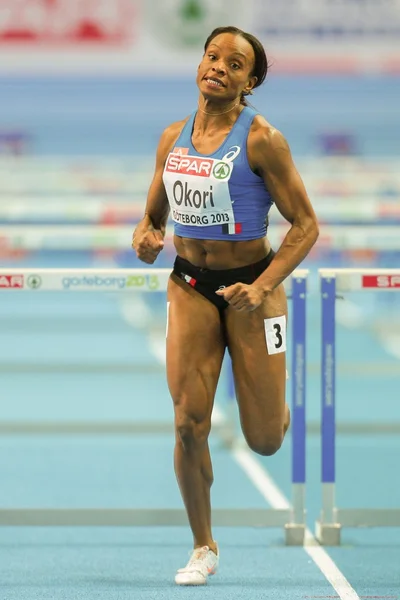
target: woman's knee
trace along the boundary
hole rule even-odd
[[[206,417],[199,419],[192,415],[186,412],[177,410],[175,413],[175,429],[178,440],[186,451],[189,451],[197,449],[203,446],[207,441],[211,427],[211,423],[210,418]]]
[[[251,431],[244,432],[245,438],[250,448],[256,453],[263,456],[273,456],[281,447],[290,422],[290,413],[287,409],[284,422],[280,422],[275,425],[271,425],[265,429],[256,428]]]
[[[263,436],[245,436],[249,447],[256,453],[263,456],[271,456],[275,454],[280,448],[282,444],[284,437],[283,431],[280,435],[276,435],[271,436],[267,434]]]

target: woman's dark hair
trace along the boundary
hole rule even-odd
[[[205,53],[212,40],[218,35],[226,33],[237,35],[243,38],[252,46],[255,57],[254,67],[251,73],[251,76],[257,76],[257,81],[254,87],[259,87],[264,81],[268,72],[269,66],[266,54],[263,46],[259,40],[253,35],[233,26],[226,26],[224,27],[219,27],[213,30],[206,40],[204,47]],[[241,104],[248,105],[244,97],[249,94],[243,91],[241,98]]]

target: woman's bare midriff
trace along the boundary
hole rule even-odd
[[[201,240],[189,238],[185,238],[174,235],[174,244],[178,255],[197,267],[215,270],[235,268],[244,266],[258,262],[268,255],[270,249],[270,245],[268,239],[264,238],[248,241],[237,241],[233,242],[209,240]]]

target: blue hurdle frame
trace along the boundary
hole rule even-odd
[[[399,275],[399,270],[383,269],[320,269],[321,317],[321,435],[321,463],[322,505],[320,518],[316,523],[315,534],[318,541],[323,545],[336,546],[341,544],[341,531],[343,527],[400,527],[400,509],[360,508],[343,509],[336,506],[335,499],[336,471],[335,457],[336,439],[336,420],[335,416],[336,394],[336,309],[337,292],[341,293],[346,290],[361,291],[362,287],[356,282],[353,287],[348,283],[343,283],[344,278],[360,277],[369,273]],[[376,288],[375,291],[388,292],[386,288]]]
[[[322,354],[321,361],[321,471],[322,493],[322,505],[320,521],[316,523],[316,535],[318,540],[328,545],[338,545],[340,538],[340,528],[335,515],[335,437],[336,433],[335,422],[335,408],[336,396],[335,392],[336,360],[335,329],[336,280],[334,276],[321,277],[320,283],[321,299],[321,350]]]
[[[293,509],[292,522],[288,527],[302,529],[305,533],[305,517],[306,513],[305,506],[306,462],[306,307],[307,281],[306,277],[293,277],[292,282],[292,361],[291,369],[292,383],[292,404],[291,408],[292,422],[292,503]]]

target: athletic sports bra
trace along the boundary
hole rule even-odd
[[[212,155],[203,155],[196,151],[191,140],[196,113],[193,113],[185,125],[176,143],[175,147],[168,155],[163,174],[163,180],[171,210],[175,234],[187,238],[236,241],[257,239],[265,236],[267,229],[267,216],[273,202],[262,178],[255,174],[250,168],[247,157],[247,137],[257,111],[245,106],[222,145]]]

